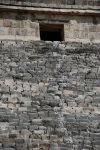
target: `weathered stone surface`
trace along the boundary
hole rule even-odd
[[[51,0],[45,1],[46,0],[39,1],[41,0],[34,0],[36,1],[32,0],[30,1],[22,0],[24,1],[20,0],[18,1],[16,0],[12,1],[8,0],[6,1],[2,0],[1,2],[0,0],[0,4],[16,5],[19,6],[17,5],[22,6],[37,6],[46,7],[47,4],[50,8],[50,6],[53,7],[57,6],[56,7],[58,6],[61,7],[60,5],[77,5],[75,6],[79,5],[83,5],[96,6],[100,6],[100,4],[99,0],[92,0],[94,1],[86,0],[66,0],[68,1],[59,0],[59,2],[58,2],[55,0],[51,1],[53,0],[49,1]]]
[[[29,40],[39,41],[41,38],[40,25],[46,23],[47,27],[49,23],[50,29],[51,31],[51,27],[56,26],[56,30],[60,24],[62,27],[63,36],[62,41],[71,42],[68,47],[61,42],[58,46],[58,42],[54,43],[55,47],[59,46],[58,47],[58,49],[62,51],[64,50],[64,46],[68,49],[71,48],[74,52],[75,48],[76,50],[77,44],[75,46],[75,42],[80,42],[79,47],[77,50],[78,52],[79,50],[82,42],[86,43],[90,42],[99,43],[100,41],[100,6],[99,0],[93,1],[94,2],[89,4],[90,0],[85,1],[86,0],[80,0],[82,1],[76,0],[70,0],[66,1],[62,0],[56,1],[52,1],[52,5],[50,1],[38,1],[33,2],[32,0],[27,2],[17,1],[13,1],[3,0],[0,4],[0,16],[0,39],[18,40],[31,41]],[[43,53],[47,52],[47,51],[52,48],[52,44],[47,42],[42,48],[37,47],[39,52]],[[18,63],[19,57],[12,62],[8,62],[11,60],[7,59],[8,63],[7,66],[12,66],[17,68],[17,61]],[[32,47],[31,47],[27,45],[25,51],[27,52],[32,50]],[[32,74],[31,75],[36,71],[30,67],[28,71]],[[29,65],[24,62],[23,63],[20,67],[24,72],[23,66]],[[14,47],[19,45],[13,41]],[[87,49],[91,46],[87,44]],[[99,46],[94,45],[94,49]],[[9,47],[5,52],[9,51]],[[44,6],[44,3],[47,3],[47,5]],[[87,3],[83,5],[84,1]],[[72,42],[74,42],[74,48],[72,43]],[[43,73],[44,69],[40,71]],[[9,13],[5,10],[8,9]],[[32,56],[28,56],[31,58],[32,60]],[[24,9],[25,12],[21,11]],[[47,48],[44,46],[47,45]],[[42,4],[43,2],[43,6],[41,6]],[[5,4],[7,5],[2,5]],[[97,6],[94,5],[96,4]],[[22,6],[24,7],[19,7]],[[17,11],[20,10],[19,12]],[[36,12],[39,11],[38,13]],[[45,16],[44,14],[45,11]],[[55,13],[55,18],[54,16]],[[57,50],[56,48],[55,51]]]
[[[42,42],[44,41],[36,42],[30,42],[16,41],[17,45],[15,47],[11,46],[16,42],[10,41],[2,40],[0,45],[2,45],[0,48],[0,69],[1,67],[0,85],[0,149],[7,150],[34,150],[47,149],[54,150],[75,150],[73,149],[82,150],[99,150],[100,148],[100,104],[99,105],[100,99],[100,59],[99,61],[100,49],[99,51],[100,46],[92,43],[88,44],[79,43],[53,42]],[[8,71],[8,69],[10,73],[10,77],[7,71]],[[45,50],[41,49],[45,46]],[[7,52],[8,48],[10,52]]]

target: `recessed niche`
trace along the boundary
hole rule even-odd
[[[41,40],[48,41],[63,41],[64,39],[64,25],[60,24],[62,25],[54,24],[47,24],[43,23],[45,24],[40,24],[40,36]]]

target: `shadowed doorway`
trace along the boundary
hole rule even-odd
[[[51,24],[40,24],[40,36],[41,40],[48,41],[63,41],[64,39],[64,29],[63,25]]]

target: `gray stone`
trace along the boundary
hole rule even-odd
[[[50,149],[59,150],[65,149],[69,150],[80,149],[95,150],[99,150],[100,128],[99,130],[100,119],[99,112],[100,90],[99,83],[100,85],[99,76],[100,65],[99,62],[99,50],[96,52],[98,45],[96,46],[85,44],[81,45],[79,42],[80,52],[63,50],[63,52],[56,47],[64,47],[68,46],[73,47],[77,49],[78,43],[45,42],[34,42],[32,41],[19,43],[22,41],[17,42],[16,48],[6,43],[8,42],[1,41],[5,43],[3,48],[0,47],[3,52],[4,47],[10,47],[10,52],[5,54],[0,52],[1,75],[0,79],[0,143],[1,141],[0,149],[11,150],[15,149],[20,150],[32,149],[37,150],[41,148],[46,150]],[[40,50],[45,46],[45,53],[43,54],[38,53],[38,49]],[[11,75],[9,76],[6,72],[11,70]],[[96,74],[96,77],[91,75]],[[84,53],[82,52],[85,47]],[[18,66],[17,68],[16,63]]]

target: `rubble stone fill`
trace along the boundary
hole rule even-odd
[[[33,41],[27,41],[29,42],[15,40],[13,41],[1,40],[0,43],[0,150],[100,150],[100,44],[96,44],[90,43],[86,44],[74,42],[67,42]]]

